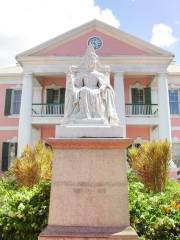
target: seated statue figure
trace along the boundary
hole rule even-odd
[[[93,47],[89,45],[83,60],[83,63],[79,66],[72,66],[70,69],[70,73],[67,80],[66,94],[65,105],[65,113],[64,122],[69,123],[83,122],[94,123],[99,121],[104,124],[114,125],[118,125],[119,121],[116,110],[115,105],[115,97],[113,89],[109,82],[109,67],[101,65]]]

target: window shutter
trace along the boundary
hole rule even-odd
[[[5,142],[3,143],[2,154],[2,171],[7,171],[8,169],[8,162],[9,158],[8,160],[9,156],[9,143]]]
[[[15,143],[15,155],[17,158],[17,149],[18,145],[19,144]]]
[[[64,104],[65,100],[65,88],[60,88],[60,104]]]
[[[145,97],[145,104],[150,105],[151,105],[151,88],[149,87],[144,89]]]
[[[10,115],[11,105],[11,99],[12,93],[12,89],[6,89],[5,103],[4,114],[6,116]]]
[[[136,88],[131,88],[132,104],[138,104],[138,89]]]
[[[47,104],[53,104],[53,102],[54,90],[52,89],[47,89]]]

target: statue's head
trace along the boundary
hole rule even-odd
[[[96,53],[95,50],[91,44],[89,44],[87,48],[86,52],[82,60],[82,63],[78,67],[79,71],[90,71],[95,70],[103,74],[109,74],[110,70],[110,67],[106,65],[102,65],[100,62],[99,57]]]
[[[88,70],[92,70],[96,69],[96,67],[99,61],[98,57],[92,45],[90,44],[89,44],[86,51],[83,61],[84,64],[86,69]]]

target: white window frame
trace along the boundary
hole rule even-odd
[[[44,90],[45,92],[44,91],[44,96],[43,100],[45,104],[47,101],[47,91],[48,89],[59,90],[60,92],[60,88],[66,88],[60,85],[61,86],[59,86],[55,84],[51,84],[51,85],[46,86]],[[60,98],[60,95],[59,96]]]
[[[9,114],[15,116],[13,115],[18,116],[19,116],[20,112],[20,106],[19,108],[19,113],[14,113],[14,109],[13,106],[14,108],[14,103],[15,91],[21,91],[21,97],[22,95],[22,89],[20,88],[14,88],[16,89],[12,89],[11,101],[11,105],[10,112],[12,114]],[[21,99],[20,101],[20,105],[21,105]]]
[[[130,85],[129,88],[129,103],[132,104],[132,90],[130,89],[135,88],[137,88],[139,90],[143,90],[143,102],[145,102],[145,97],[144,88],[145,88],[147,87],[139,83],[135,83],[134,85]]]
[[[169,88],[168,91],[168,95],[169,93],[169,91],[173,91],[177,90],[178,94],[178,106],[179,108],[178,109],[179,113],[177,114],[172,114],[170,111],[170,115],[173,116],[179,116],[180,118],[180,88],[174,87],[173,88]],[[169,100],[169,108],[170,106],[170,98]]]
[[[53,90],[58,92],[57,101],[58,99],[57,103],[53,103],[55,104],[59,104],[60,98],[60,88],[58,89],[53,89]]]

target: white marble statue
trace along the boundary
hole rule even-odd
[[[71,66],[68,76],[66,88],[65,107],[65,112],[64,123],[68,124],[83,123],[88,125],[100,123],[100,124],[117,125],[119,124],[119,120],[117,114],[115,106],[115,97],[113,89],[110,83],[110,70],[108,66],[102,66],[99,61],[99,59],[95,52],[94,48],[89,44],[81,65],[79,66]]]

